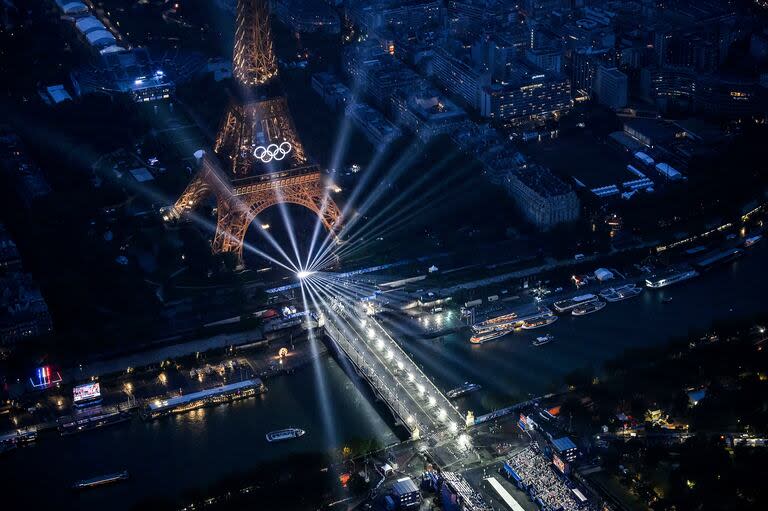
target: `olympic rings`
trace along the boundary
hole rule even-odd
[[[278,145],[273,143],[266,146],[257,146],[253,152],[253,156],[255,157],[264,163],[268,163],[274,160],[279,161],[283,159],[292,149],[291,143],[285,141]]]

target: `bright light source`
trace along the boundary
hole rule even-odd
[[[444,420],[447,416],[447,412],[443,409],[441,408],[438,412],[438,417],[440,420]]]
[[[415,378],[414,379],[414,375],[410,372],[409,371],[407,375],[408,381],[413,382]]]
[[[428,398],[428,402],[430,406],[435,406],[436,404],[436,400],[433,396],[429,396]]]
[[[420,384],[417,384],[417,389],[420,394],[422,394],[425,392],[425,388],[424,385]]]
[[[305,279],[315,273],[315,272],[305,270],[301,270],[296,274],[299,279]]]
[[[448,424],[449,431],[452,433],[456,433],[458,431],[458,427],[456,423],[452,421]]]
[[[397,366],[399,370],[403,370],[404,369],[404,365],[403,362],[398,360],[397,362]]]

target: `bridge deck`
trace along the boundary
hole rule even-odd
[[[418,428],[420,435],[427,435],[447,428],[451,429],[463,427],[463,419],[460,413],[447,398],[432,382],[400,347],[383,327],[371,318],[359,318],[348,312],[343,311],[337,312],[329,311],[326,322],[326,331],[331,339],[338,345],[376,392],[386,403],[395,416],[402,421],[405,427],[412,433]]]

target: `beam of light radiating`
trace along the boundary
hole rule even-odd
[[[387,221],[388,219],[385,215],[393,209],[398,207],[425,183],[434,177],[454,155],[450,153],[443,157],[440,161],[413,183],[402,193],[398,195],[397,199],[389,203],[377,211],[373,218],[367,220],[363,228],[348,236],[352,239],[362,237],[364,233],[374,227],[376,221]],[[338,237],[344,237],[364,215],[367,211],[384,192],[380,191],[369,196],[361,210],[361,214],[344,225]],[[392,176],[388,172],[387,179],[396,180],[415,158],[417,153],[413,152],[412,158],[405,154],[393,168],[397,169]],[[336,247],[329,245],[315,257],[316,260],[324,258]],[[345,247],[335,253],[340,256]],[[437,194],[434,186],[432,195]],[[422,198],[418,203],[422,204],[425,202]]]
[[[287,206],[284,201],[285,196],[283,194],[281,188],[276,188],[275,192],[278,198],[277,203],[282,218],[284,223],[284,227],[287,231],[290,243],[293,249],[294,254],[296,258],[298,268],[301,270],[304,268],[301,262],[298,246],[295,235],[293,223],[287,210]]]
[[[317,343],[321,342],[316,339],[313,328],[307,328],[313,364],[315,383],[315,387],[317,391],[324,431],[326,439],[326,444],[331,447],[339,445],[339,435],[332,412],[334,408],[326,383],[321,365]],[[307,295],[307,288],[303,284],[300,289],[305,312],[311,310]],[[313,298],[309,299],[317,305]]]
[[[209,173],[215,179],[218,186],[219,193],[228,193],[231,200],[235,201],[237,208],[248,211],[248,226],[252,223],[256,217],[251,213],[252,208],[241,201],[238,197],[234,195],[228,180],[222,177],[220,169],[212,157],[207,157],[206,162],[212,166]],[[276,240],[265,229],[256,229],[278,252],[287,262],[289,266],[278,261],[277,259],[254,247],[243,239],[242,242],[245,249],[279,265],[290,271],[300,271]],[[239,243],[241,240],[235,238],[228,230],[223,233],[231,240]],[[203,218],[192,210],[187,210],[186,214],[190,215],[194,218],[202,219]],[[217,226],[206,220],[203,223],[216,232]]]
[[[319,267],[327,263],[328,257],[340,257],[357,252],[381,235],[381,231],[391,232],[395,230],[395,225],[402,226],[417,216],[418,213],[431,209],[432,201],[442,194],[443,190],[458,181],[465,179],[460,175],[454,175],[442,180],[437,181],[441,185],[432,187],[416,201],[414,196],[428,181],[433,179],[435,174],[441,173],[444,167],[455,155],[450,153],[443,158],[427,172],[423,174],[393,201],[380,210],[370,219],[366,223],[363,229],[353,234],[352,243],[348,242],[334,251],[335,246],[329,246],[325,252],[316,256],[314,262]],[[399,208],[393,224],[393,218],[386,216],[394,208]],[[406,218],[400,218],[405,214],[411,213]],[[364,233],[367,240],[361,239]]]
[[[349,140],[351,133],[352,122],[350,117],[345,115],[342,119],[341,127],[337,136],[332,155],[329,168],[331,179],[335,179],[338,168],[343,160],[348,148]],[[322,214],[318,216],[314,227],[309,249],[307,255],[307,260],[304,267],[311,267],[312,256],[322,224]],[[358,76],[355,81],[351,90],[352,103],[356,103],[361,87],[361,81]],[[325,188],[321,208],[321,214],[327,206],[329,192]],[[347,212],[346,207],[342,212],[342,219]],[[328,233],[332,238],[334,233]]]
[[[376,192],[368,197],[361,208],[357,208],[358,213],[356,217],[350,217],[350,212],[353,208],[359,194],[363,192],[383,161],[387,151],[388,144],[379,148],[347,200],[342,212],[343,223],[341,231],[336,234],[339,239],[343,239],[345,233],[363,216],[366,209],[380,192]],[[418,155],[418,146],[414,143],[405,152],[392,167],[398,176]],[[310,262],[307,267],[316,267],[315,260],[323,256],[334,247],[334,236],[329,232],[314,255],[310,254]]]

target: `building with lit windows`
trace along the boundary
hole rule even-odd
[[[387,28],[406,33],[415,33],[429,26],[438,27],[442,8],[442,3],[437,0],[350,0],[348,10],[350,17],[368,33],[374,33]]]
[[[481,95],[480,112],[482,116],[506,122],[516,122],[538,117],[546,117],[558,114],[571,108],[573,104],[571,97],[570,81],[562,75],[535,70],[519,61],[514,64],[517,69],[515,75],[507,82],[496,83],[483,88]]]
[[[392,55],[384,50],[376,41],[368,40],[366,42],[348,47],[344,53],[344,69],[351,82],[351,87],[362,92],[366,96],[378,107],[383,110],[387,110],[390,105],[390,99],[395,92],[400,89],[411,89],[421,86],[424,80]]]
[[[608,50],[604,48],[578,48],[572,52],[571,71],[571,80],[574,91],[579,91],[587,95],[591,94],[594,79],[598,68],[600,64],[608,60]]]

